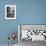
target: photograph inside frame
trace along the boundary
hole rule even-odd
[[[16,5],[5,5],[5,19],[16,19]]]
[[[18,25],[18,33],[20,33],[20,37],[19,40],[22,41],[20,40],[25,40],[38,41],[46,41],[46,25],[37,25],[25,24],[22,24]]]

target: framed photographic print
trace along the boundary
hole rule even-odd
[[[5,5],[5,19],[16,19],[16,5]]]
[[[20,42],[24,40],[25,40],[28,41],[26,40],[37,41],[46,41],[46,25],[44,24],[19,24],[18,27],[18,42]]]

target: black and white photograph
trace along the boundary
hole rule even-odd
[[[16,5],[5,5],[5,19],[16,19]]]
[[[31,24],[33,25],[29,24],[19,24],[18,27],[18,40],[20,44],[20,46],[30,46],[35,43],[36,44],[37,44],[40,43],[38,44],[45,42],[46,42],[46,25],[35,25]]]

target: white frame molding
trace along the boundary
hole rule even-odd
[[[20,25],[18,23],[18,43],[20,43]]]
[[[16,19],[16,5],[9,5],[5,5],[5,19]],[[7,7],[13,7],[14,6],[15,8],[15,13],[14,17],[8,18],[7,15]]]

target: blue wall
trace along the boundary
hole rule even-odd
[[[18,31],[17,28],[17,24],[46,24],[46,0],[0,0],[0,45],[2,43],[6,43],[7,45],[8,41],[7,37],[9,33],[10,32],[16,32],[16,35]],[[13,5],[16,4],[16,20],[5,20],[5,5],[8,5],[9,3],[10,5],[13,4]],[[16,38],[16,42],[17,44],[17,40]]]

